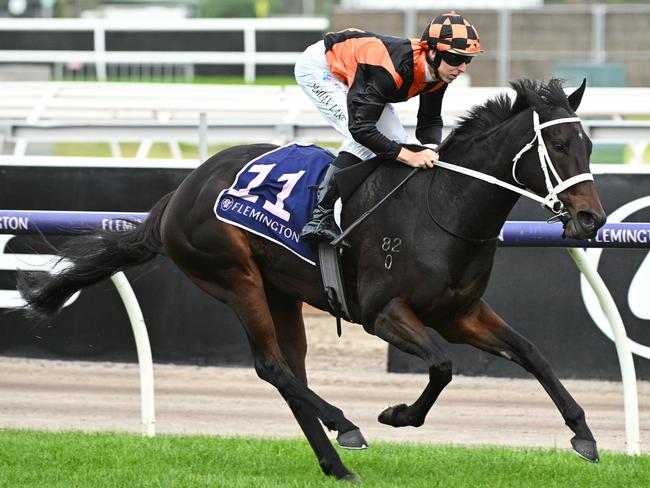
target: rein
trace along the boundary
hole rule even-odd
[[[429,194],[430,196],[430,190],[435,176],[435,172],[431,178],[428,185],[426,195],[427,208],[427,212],[432,221],[442,230],[446,233],[452,236],[465,241],[476,244],[482,244],[494,242],[498,239],[498,235],[494,237],[490,238],[474,238],[461,235],[451,231],[446,228],[436,220],[431,210],[430,201]]]
[[[371,214],[388,199],[400,188],[415,174],[422,168],[413,168],[405,178],[376,204],[371,208],[365,212],[341,233],[338,237],[331,241],[331,245],[335,246],[341,245],[345,238],[360,224]]]

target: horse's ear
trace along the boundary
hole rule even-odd
[[[534,91],[528,88],[523,89],[523,94],[529,106],[535,110],[539,113],[542,112],[545,106],[544,102],[541,96]]]
[[[586,78],[583,78],[582,84],[572,93],[567,97],[570,105],[574,112],[576,111],[581,102],[586,86]]]

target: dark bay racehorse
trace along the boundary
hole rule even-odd
[[[380,422],[395,426],[420,426],[441,391],[451,380],[452,365],[439,344],[441,338],[454,343],[466,343],[519,364],[537,378],[556,405],[569,428],[576,434],[571,440],[574,450],[587,460],[598,461],[597,446],[581,408],[561,384],[537,349],[502,320],[481,298],[487,286],[497,245],[496,238],[519,194],[446,169],[436,168],[419,172],[348,237],[352,248],[343,252],[344,274],[352,320],[401,350],[426,360],[430,380],[420,397],[411,404],[390,407],[379,415]],[[72,239],[61,253],[74,264],[60,274],[23,273],[20,288],[32,314],[51,316],[75,291],[109,277],[112,273],[150,260],[162,251],[202,290],[233,308],[246,330],[258,375],[275,386],[288,404],[313,449],[324,472],[339,479],[356,479],[339,458],[319,422],[338,433],[338,443],[344,447],[362,447],[366,443],[357,427],[338,410],[308,388],[305,368],[306,342],[301,309],[302,301],[327,311],[318,269],[276,244],[216,219],[212,211],[217,193],[230,186],[242,165],[276,146],[257,144],[230,148],[215,155],[190,174],[174,192],[165,196],[154,206],[148,219],[134,230],[121,234],[96,233]],[[559,199],[552,204],[559,211],[560,201],[566,212],[561,214],[566,236],[581,239],[593,237],[606,218],[588,171],[591,143],[574,114],[584,93],[585,83],[567,98],[558,79],[545,83],[524,80],[512,84],[518,95],[514,103],[504,94],[473,110],[440,148],[441,160],[488,174],[545,197],[555,189]],[[393,161],[383,161],[346,204],[342,216],[344,228],[396,186],[410,169]],[[544,164],[541,150],[521,151],[537,133],[553,167]],[[559,184],[549,184],[554,173]]]

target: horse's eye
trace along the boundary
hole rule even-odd
[[[563,143],[555,141],[553,141],[552,144],[553,149],[559,152],[567,153],[567,149],[566,147]]]

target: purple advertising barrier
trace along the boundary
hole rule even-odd
[[[561,223],[550,223],[535,221],[509,221],[504,224],[499,239],[499,245],[507,247],[559,247],[566,248],[570,247],[587,248],[630,248],[645,249],[650,248],[650,223],[615,223],[607,224],[599,230],[596,237],[585,241],[566,238],[562,238],[563,228]]]
[[[43,233],[41,234],[73,235],[85,230],[95,230],[100,229],[115,232],[121,232],[133,229],[139,223],[147,217],[148,213],[114,212],[87,212],[77,211],[73,212],[61,211],[18,211],[5,210],[0,212],[0,234],[11,234],[18,235]]]
[[[499,236],[499,245],[507,247],[549,247],[608,248],[634,248],[639,249],[650,248],[650,223],[617,223],[607,224],[601,228],[595,238],[585,241],[563,238],[563,228],[561,223],[549,223],[537,221],[508,221],[504,225]],[[120,232],[133,229],[136,224],[142,222],[147,216],[147,212],[113,212],[17,211],[5,210],[0,212],[0,234],[43,234],[74,235],[81,231],[98,229],[115,232]]]

